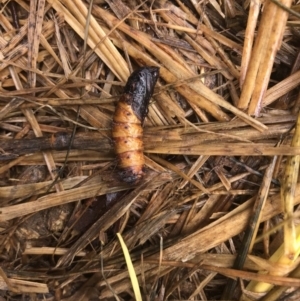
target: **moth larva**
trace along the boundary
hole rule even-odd
[[[124,93],[119,100],[114,113],[112,131],[112,136],[115,146],[115,150],[119,164],[120,173],[119,173],[122,180],[129,183],[134,183],[140,180],[143,176],[144,157],[143,152],[143,131],[142,124],[148,112],[148,106],[154,90],[155,85],[159,75],[159,67],[142,67],[132,73],[128,79],[124,89]]]

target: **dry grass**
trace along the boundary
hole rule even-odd
[[[300,147],[299,90],[300,76],[299,35],[298,2],[289,0],[275,1],[151,1],[15,0],[1,2],[0,27],[0,148],[0,231],[1,266],[0,277],[0,300],[62,300],[135,299],[122,249],[116,234],[120,232],[129,252],[144,300],[299,300],[299,275],[300,231],[299,218],[300,188],[298,181]],[[144,126],[144,141],[146,160],[146,175],[141,183],[131,186],[119,180],[116,161],[111,140],[111,123],[115,104],[130,73],[139,66],[160,66],[160,75]]]

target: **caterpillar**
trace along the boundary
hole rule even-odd
[[[144,176],[143,168],[144,164],[143,145],[143,130],[142,126],[145,118],[148,113],[148,106],[154,90],[155,85],[159,75],[159,67],[142,67],[133,72],[129,77],[124,89],[124,93],[120,98],[117,104],[113,118],[112,131],[112,137],[118,161],[119,175],[122,181],[129,183],[136,183]]]

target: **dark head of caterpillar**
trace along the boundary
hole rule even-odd
[[[159,68],[155,67],[143,67],[133,72],[128,79],[124,89],[124,93],[119,100],[113,118],[112,135],[119,164],[119,175],[122,181],[129,183],[136,183],[144,176],[143,168],[144,164],[143,145],[143,133],[142,124],[148,112],[148,106],[154,90],[155,85],[159,75]]]
[[[142,122],[147,115],[148,111],[149,102],[153,94],[154,88],[159,75],[159,67],[144,67],[139,69],[138,69],[131,74],[126,84],[124,89],[124,93],[133,96],[128,99],[130,105],[131,105],[134,112],[139,118]]]

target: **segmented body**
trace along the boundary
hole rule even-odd
[[[143,131],[142,124],[148,112],[148,106],[154,90],[154,87],[158,78],[159,72],[159,68],[155,67],[143,67],[133,72],[128,79],[128,80],[124,89],[124,93],[119,100],[114,113],[112,131],[112,136],[115,146],[115,150],[118,159],[121,179],[126,182],[134,183],[140,180],[144,176],[143,168],[144,164],[143,145]]]

